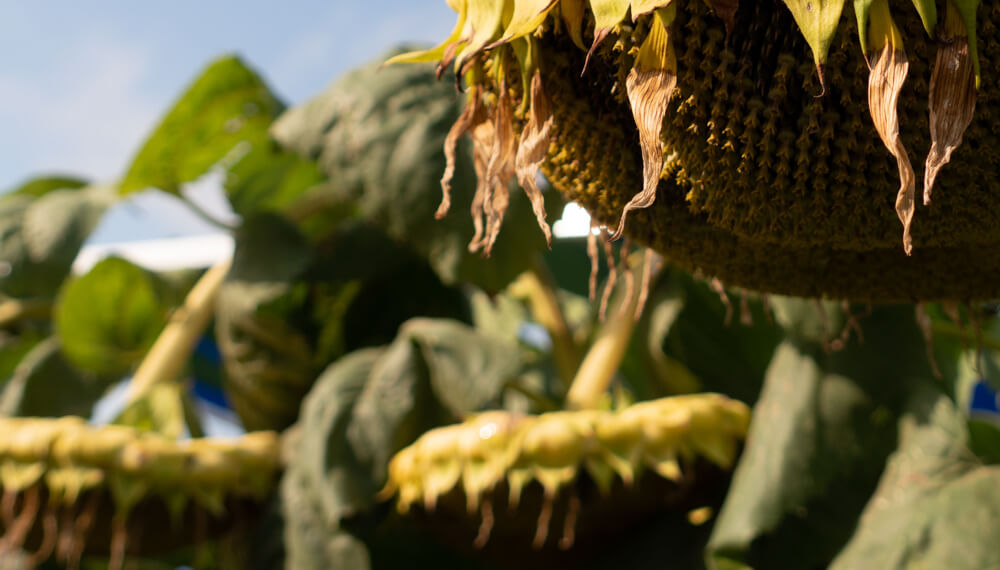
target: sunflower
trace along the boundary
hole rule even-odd
[[[542,232],[550,236],[537,176],[540,170],[554,187],[582,205],[615,237],[626,236],[682,266],[748,289],[792,295],[879,301],[970,300],[996,297],[1000,291],[1000,257],[989,254],[1000,242],[1000,194],[997,89],[987,71],[1000,57],[995,28],[1000,19],[1000,7],[971,0],[856,0],[851,11],[842,0],[508,0],[448,0],[459,16],[452,34],[435,49],[393,57],[392,62],[437,61],[439,76],[451,67],[469,102],[444,143],[448,161],[439,216],[447,212],[456,145],[463,136],[471,137],[479,181],[472,209],[477,231],[469,248],[489,253],[498,236],[509,197],[509,181],[515,178],[531,198]]]

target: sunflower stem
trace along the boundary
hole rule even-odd
[[[181,374],[197,342],[210,322],[213,315],[217,293],[229,269],[231,261],[227,260],[207,270],[188,294],[183,304],[175,310],[167,324],[139,366],[129,385],[127,402],[131,403],[142,397],[154,386],[162,382],[175,381]]]

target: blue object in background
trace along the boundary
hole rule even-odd
[[[1000,416],[1000,399],[997,392],[985,380],[981,380],[973,386],[970,402],[970,413],[975,414],[983,414]]]

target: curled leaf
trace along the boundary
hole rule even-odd
[[[973,62],[971,56],[969,39],[954,7],[949,2],[944,26],[947,36],[939,45],[935,64],[930,83],[930,129],[932,145],[925,164],[924,193],[923,199],[925,206],[930,204],[932,190],[938,173],[950,160],[952,152],[962,143],[963,134],[971,122],[975,110],[977,94]]]
[[[583,73],[585,73],[591,59],[597,48],[610,33],[612,29],[624,20],[630,6],[630,0],[589,0],[595,21],[595,28],[593,41],[586,57]]]
[[[442,200],[435,214],[436,219],[442,219],[449,211],[451,200],[451,183],[456,167],[456,152],[458,140],[466,133],[486,120],[486,111],[482,101],[482,90],[481,86],[475,86],[471,92],[466,105],[459,117],[450,129],[445,139],[444,146],[444,152],[446,160],[446,167],[441,181],[442,193]]]
[[[874,124],[884,144],[897,160],[900,178],[900,186],[895,204],[896,211],[904,227],[903,240],[904,250],[908,256],[912,253],[911,227],[915,209],[915,175],[899,133],[899,126],[897,110],[899,95],[908,72],[909,65],[898,30],[892,20],[886,0],[877,0],[872,5],[872,25],[869,31],[869,40],[873,47],[882,44],[881,51],[872,59],[868,94],[870,110]]]
[[[465,42],[462,38],[468,11],[468,1],[461,0],[451,5],[459,14],[456,25],[447,39],[436,47],[426,50],[400,54],[387,60],[384,65],[389,65],[399,63],[420,63],[441,61],[444,68],[448,65],[445,61],[449,52],[453,56],[458,46]]]
[[[650,31],[639,50],[635,65],[628,75],[626,84],[629,101],[640,136],[640,143],[643,161],[643,189],[625,205],[613,238],[618,239],[623,233],[628,212],[650,206],[654,202],[662,168],[663,160],[660,134],[667,107],[677,82],[676,70],[677,66],[676,57],[669,36],[668,28],[675,14],[675,10],[672,6],[656,12]]]
[[[553,119],[549,100],[544,90],[540,71],[536,70],[531,80],[530,98],[531,102],[529,120],[522,133],[515,157],[515,170],[519,183],[523,187],[531,202],[533,211],[549,245],[551,248],[551,231],[546,219],[546,213],[543,195],[536,182],[539,166],[544,159],[550,144]]]

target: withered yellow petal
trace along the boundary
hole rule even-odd
[[[498,38],[501,32],[505,14],[509,15],[513,8],[513,0],[467,0],[468,4],[467,27],[471,28],[471,35],[463,51],[462,58],[457,62],[460,70],[465,66],[466,62],[483,50],[489,44]]]
[[[626,87],[630,105],[640,136],[640,144],[643,161],[643,188],[624,207],[613,239],[623,235],[627,215],[630,211],[648,207],[654,202],[662,168],[663,160],[660,134],[667,107],[677,82],[677,64],[668,29],[677,10],[672,5],[657,11],[650,32],[638,52],[635,65],[627,77]]]
[[[908,256],[912,253],[912,241],[911,230],[915,207],[915,175],[899,133],[899,126],[897,109],[900,92],[907,76],[909,65],[898,31],[889,14],[887,0],[875,0],[871,7],[871,27],[869,31],[869,44],[873,47],[881,45],[881,49],[874,57],[871,63],[868,96],[871,115],[877,131],[884,144],[897,160],[900,179],[900,185],[895,204],[897,214],[904,227],[903,238],[904,250]],[[885,30],[886,36],[874,37],[876,29]]]
[[[964,132],[972,121],[976,105],[977,91],[970,46],[957,10],[949,4],[947,10],[944,29],[945,41],[940,42],[930,84],[930,130],[932,145],[925,164],[924,193],[923,200],[925,205],[930,204],[932,191],[938,173],[950,160],[952,152],[961,144]]]
[[[466,0],[449,0],[449,3],[459,14],[457,22],[453,30],[447,39],[436,47],[427,50],[400,54],[391,58],[385,62],[385,65],[400,63],[416,63],[435,62],[444,59],[446,53],[451,47],[461,43],[462,32],[466,22],[468,5]]]
[[[443,218],[449,210],[451,201],[451,183],[456,167],[456,152],[458,140],[467,132],[486,120],[486,111],[482,102],[482,88],[475,85],[470,92],[468,100],[460,116],[449,130],[444,143],[444,150],[446,161],[445,171],[441,179],[442,195],[442,200],[435,214],[437,219]]]
[[[915,7],[921,18],[925,29],[930,37],[934,37],[934,31],[937,24],[937,10],[935,0],[912,0]]]

